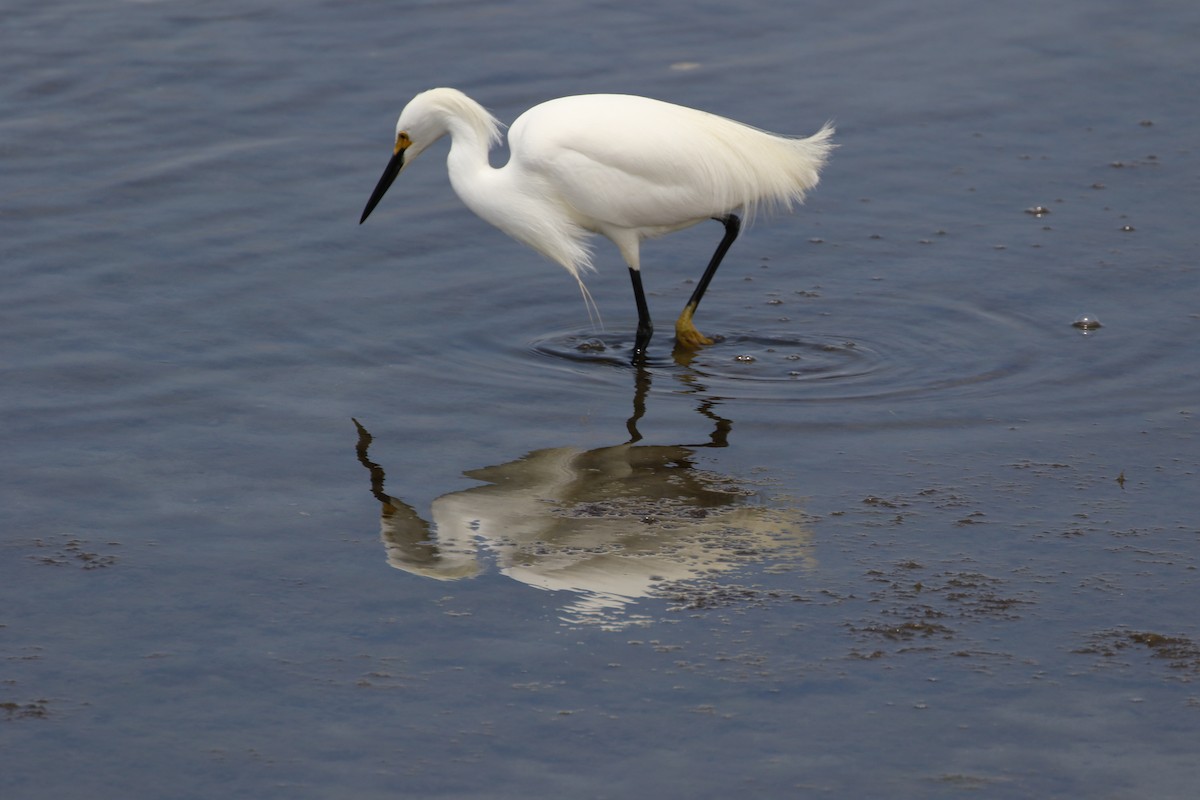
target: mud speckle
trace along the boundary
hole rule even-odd
[[[1133,666],[1125,658],[1137,655],[1140,651],[1143,655],[1148,654],[1153,661],[1146,663],[1159,663],[1174,671],[1174,677],[1190,681],[1200,677],[1200,645],[1188,637],[1145,631],[1133,631],[1125,629],[1114,629],[1091,634],[1086,644],[1074,650],[1076,654],[1097,656],[1099,660],[1098,666]]]
[[[51,715],[48,707],[49,701],[44,699],[39,699],[34,701],[22,703],[18,702],[0,702],[0,710],[4,715],[3,720],[10,721],[36,719],[46,719]]]
[[[45,566],[64,567],[75,567],[85,570],[99,569],[114,566],[119,560],[112,550],[120,545],[116,541],[99,544],[75,537],[60,537],[62,538],[35,539],[26,543],[29,550],[27,557],[34,562]]]
[[[685,581],[672,584],[665,587],[660,595],[670,603],[669,610],[676,611],[739,607],[763,607],[770,603],[787,602],[805,602],[807,598],[800,594],[781,590],[747,586],[724,584],[709,581],[689,582]]]
[[[1022,610],[1034,604],[1032,596],[1009,589],[1002,580],[974,571],[928,568],[913,560],[905,560],[888,569],[871,569],[865,578],[875,585],[868,597],[869,615],[859,620],[844,623],[846,628],[866,649],[853,649],[851,656],[857,658],[880,658],[913,650],[917,644],[922,651],[941,651],[943,643],[956,642],[950,655],[961,656],[974,654],[979,648],[964,644],[958,640],[970,641],[972,626],[983,621],[1015,621],[1021,618]]]

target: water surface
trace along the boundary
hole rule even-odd
[[[10,4],[0,56],[0,219],[4,525],[0,530],[0,787],[5,797],[668,797],[783,796],[1190,797],[1200,777],[1193,746],[1200,731],[1196,408],[1198,352],[1196,11],[1191,3],[1006,2],[968,10],[950,3],[716,5],[223,3]],[[394,118],[410,95],[434,85],[457,85],[508,121],[541,99],[588,91],[640,92],[801,135],[834,118],[840,146],[808,204],[792,217],[759,221],[735,244],[696,321],[720,342],[691,358],[675,358],[667,332],[721,232],[709,224],[646,245],[642,258],[658,333],[644,370],[626,364],[635,318],[623,265],[603,240],[589,285],[603,322],[592,324],[571,278],[473,217],[449,190],[441,144],[410,168],[364,227],[357,217],[388,156]],[[1071,327],[1082,314],[1101,320],[1094,331]]]

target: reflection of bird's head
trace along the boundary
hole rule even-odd
[[[406,506],[386,502],[381,505],[381,536],[390,566],[419,576],[442,580],[455,580],[474,577],[483,571],[475,549],[470,543],[440,544],[428,536],[428,527]]]

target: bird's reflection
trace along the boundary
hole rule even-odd
[[[422,518],[408,503],[384,492],[384,469],[368,458],[372,435],[358,422],[357,458],[370,471],[372,492],[381,504],[381,536],[390,565],[416,575],[442,580],[467,579],[485,570],[490,560],[506,576],[539,588],[574,592],[561,617],[568,622],[620,627],[639,621],[628,607],[638,598],[667,594],[682,581],[713,577],[742,565],[769,558],[800,565],[807,559],[808,536],[799,509],[772,506],[751,483],[698,466],[697,450],[724,447],[732,424],[714,413],[710,404],[702,403],[698,410],[713,426],[707,442],[695,445],[641,445],[637,424],[643,413],[650,374],[638,369],[633,415],[627,423],[630,438],[625,443],[591,450],[563,447],[536,450],[512,462],[463,472],[483,485],[443,495],[432,502],[430,522]]]

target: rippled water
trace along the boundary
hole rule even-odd
[[[4,528],[0,528],[0,794],[7,797],[665,797],[784,796],[1191,797],[1196,784],[1200,662],[1196,413],[1200,274],[1195,223],[1199,11],[1183,2],[1001,2],[967,10],[953,3],[660,4],[10,3],[0,55],[0,225]],[[364,227],[355,223],[388,155],[395,116],[411,94],[438,83],[463,88],[508,122],[540,99],[594,90],[651,94],[799,135],[835,119],[839,147],[809,203],[792,217],[758,220],[733,246],[696,319],[718,342],[696,354],[674,354],[668,329],[721,234],[714,223],[646,244],[642,262],[657,333],[643,369],[628,364],[635,319],[625,268],[608,242],[598,241],[594,323],[571,278],[473,217],[449,190],[440,144],[407,171]]]

